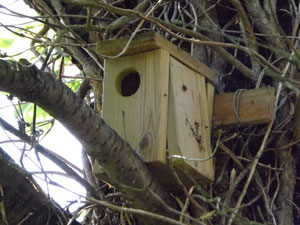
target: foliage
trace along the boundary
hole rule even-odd
[[[0,37],[0,48],[6,49],[12,46],[12,45],[14,41],[13,39],[4,38]]]

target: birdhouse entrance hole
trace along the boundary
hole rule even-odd
[[[128,97],[136,93],[140,86],[140,75],[136,70],[130,69],[128,70],[126,70],[120,73],[116,80],[116,86],[119,93],[120,94],[124,97]]]

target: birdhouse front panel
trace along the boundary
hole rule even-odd
[[[140,155],[145,162],[154,161],[160,161],[165,163],[166,155],[167,127],[168,93],[169,71],[169,53],[162,49],[158,49],[153,51],[111,59],[105,60],[105,72],[103,102],[103,117],[106,122],[118,132],[120,136],[128,142]]]
[[[207,102],[207,93],[205,81],[205,78],[198,73],[192,70],[174,58],[170,56],[170,70],[169,93],[169,105],[168,128],[168,152],[171,163],[177,167],[193,176],[197,179],[202,179],[203,177],[209,180],[213,180],[214,177],[212,160],[202,160],[211,156],[210,133],[210,128],[208,112],[210,108]],[[187,160],[177,158],[174,156],[182,156],[191,160]]]

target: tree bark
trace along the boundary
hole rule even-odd
[[[39,186],[30,175],[17,165],[14,162],[0,147],[0,206],[1,210],[0,217],[0,224],[4,225],[23,224],[21,225],[44,224],[67,224],[70,215],[66,213],[47,197]],[[81,225],[76,220],[71,225]]]
[[[135,208],[141,209],[175,218],[174,214],[169,212],[165,205],[174,208],[176,207],[176,203],[152,175],[140,157],[133,150],[130,145],[123,140],[113,129],[109,127],[101,117],[90,108],[64,84],[57,80],[50,74],[40,71],[34,67],[29,68],[18,63],[9,61],[0,60],[0,90],[10,93],[25,101],[34,102],[63,124],[82,144],[95,163],[96,160],[103,168],[111,183],[122,192],[130,204]],[[158,221],[146,219],[143,224],[159,224]]]
[[[298,160],[296,153],[292,151],[292,146],[290,149],[284,150],[279,151],[278,156],[279,161],[280,165],[284,170],[280,173],[280,187],[276,201],[277,208],[276,213],[277,220],[279,225],[293,225],[294,223],[293,211],[294,205],[292,204],[294,197],[294,193],[296,181],[297,173],[296,167]],[[279,142],[278,146],[283,146],[289,143],[291,138],[284,135]]]

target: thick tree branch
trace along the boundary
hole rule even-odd
[[[35,144],[35,149],[40,153],[49,159],[53,162],[59,167],[63,170],[75,180],[83,186],[87,191],[88,192],[97,199],[102,199],[104,196],[101,192],[97,191],[85,180],[81,177],[70,167],[60,158],[58,157],[53,153],[49,150],[45,148],[41,145],[39,144]],[[32,139],[28,136],[15,128],[5,121],[0,117],[0,126],[2,127],[19,138],[25,142],[30,145],[33,145]]]
[[[30,174],[23,170],[10,159],[8,155],[0,148],[0,209],[1,207],[0,216],[0,224],[20,224],[24,225],[39,224],[68,224],[68,219],[72,216],[66,213],[47,197],[36,182],[32,178]],[[71,225],[81,225],[76,220]]]
[[[0,90],[12,93],[22,100],[34,102],[63,124],[85,147],[88,154],[103,167],[108,176],[110,181],[117,189],[121,191],[134,208],[138,208],[174,218],[174,214],[169,212],[163,205],[161,201],[174,208],[176,207],[176,203],[155,179],[139,156],[132,150],[131,146],[127,143],[111,128],[107,125],[101,117],[90,108],[64,84],[57,80],[50,74],[39,71],[36,69],[26,67],[14,62],[0,60]],[[147,221],[143,224],[158,224],[157,221]]]
[[[246,0],[245,3],[247,10],[256,26],[262,34],[265,34],[265,37],[269,44],[277,49],[285,50],[286,46],[284,42],[279,36],[279,32],[276,28],[276,25],[273,19],[268,17],[260,4],[260,0]]]

